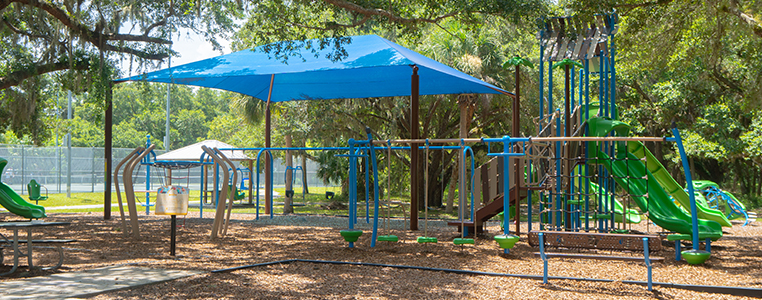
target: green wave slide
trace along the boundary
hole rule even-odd
[[[31,219],[37,219],[46,217],[45,210],[43,206],[32,204],[26,201],[8,186],[4,183],[0,182],[0,205],[2,206],[10,212],[19,216]],[[3,158],[0,158],[0,173],[1,175],[7,164],[7,160]]]
[[[641,158],[630,152],[620,154],[626,156],[627,160],[611,160],[609,156],[596,148],[592,148],[594,157],[598,158],[595,162],[602,165],[613,174],[617,184],[630,193],[633,199],[642,211],[648,211],[649,218],[657,225],[667,230],[685,234],[692,234],[692,217],[672,201],[668,192],[662,187],[660,182],[649,169],[642,163]],[[605,136],[613,130],[623,136],[628,134],[629,126],[625,123],[604,118],[591,118],[589,122],[590,126],[590,136]],[[722,237],[722,227],[719,222],[698,218],[699,239],[709,238],[716,240]],[[661,176],[669,176],[665,170]],[[653,164],[649,161],[649,167]]]
[[[628,143],[628,151],[640,159],[646,158],[646,164],[649,170],[654,176],[659,183],[680,205],[688,210],[690,207],[690,198],[687,192],[672,178],[664,167],[642,143],[637,141],[632,141]],[[732,225],[723,213],[717,210],[709,208],[705,201],[697,203],[704,205],[697,205],[698,214],[699,218],[714,221],[725,227],[732,227]]]

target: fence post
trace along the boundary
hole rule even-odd
[[[96,159],[95,158],[95,147],[91,147],[91,192],[95,193],[95,184],[96,180],[95,163]]]
[[[25,189],[24,183],[25,181],[25,149],[24,145],[21,145],[21,193],[23,196]]]

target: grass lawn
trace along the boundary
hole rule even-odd
[[[72,193],[69,199],[64,192],[60,194],[50,194],[48,199],[38,203],[46,208],[47,212],[65,213],[84,212],[98,212],[103,211],[104,193]],[[347,201],[340,201],[342,208],[336,209],[336,204],[330,205],[332,201],[325,198],[325,191],[340,193],[339,188],[311,187],[310,192],[302,198],[301,190],[297,190],[294,196],[294,213],[299,214],[340,215],[347,215]],[[447,214],[443,208],[429,208],[429,218],[457,219],[457,206],[453,213]],[[403,217],[403,211],[395,204],[390,211],[382,207],[379,211],[379,216],[383,218],[390,213],[392,217]],[[245,205],[234,206],[233,213],[256,213],[256,207]],[[274,214],[283,214],[283,197],[275,198]],[[405,212],[409,216],[409,197],[393,197],[391,201],[405,203]],[[364,217],[366,213],[364,197],[358,202],[358,217]],[[191,190],[190,201],[198,203],[200,196],[199,190]],[[138,207],[139,212],[146,209],[140,204],[144,202],[144,193],[137,193]],[[97,207],[58,209],[50,209],[54,207],[75,206],[87,206],[98,205]],[[264,195],[260,194],[260,214],[264,214]],[[276,192],[281,195],[285,195],[285,188],[275,188]],[[372,198],[368,212],[372,218],[373,212],[373,203]],[[116,193],[112,193],[112,204],[118,203]],[[238,204],[248,204],[248,198],[234,202]],[[191,207],[188,212],[199,212],[199,207]],[[203,206],[206,211],[213,208],[208,203]],[[155,202],[155,194],[151,193],[151,203]],[[118,213],[118,208],[112,206],[112,213]],[[253,202],[256,203],[256,195],[253,195]],[[423,218],[423,210],[419,215]],[[26,198],[26,194],[21,196]]]

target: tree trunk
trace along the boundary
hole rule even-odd
[[[293,205],[292,207],[293,199],[293,194],[289,195],[289,191],[293,191],[292,181],[293,177],[293,162],[291,152],[290,150],[287,150],[285,154],[285,163],[287,167],[286,172],[286,180],[285,184],[286,194],[284,198],[284,209],[283,213],[286,214],[293,213]],[[285,141],[286,147],[292,147],[292,139],[291,135],[285,135]]]
[[[447,204],[445,212],[449,214],[450,213],[452,213],[453,209],[455,193],[455,186],[457,185],[458,181],[458,168],[456,167],[457,168],[452,168],[452,173],[450,177],[450,182],[448,186],[448,191]]]
[[[304,195],[310,194],[309,193],[309,191],[307,179],[307,157],[305,152],[301,157],[302,177],[303,188],[302,191]]]

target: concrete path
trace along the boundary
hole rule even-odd
[[[103,268],[88,270],[80,272],[54,274],[49,276],[42,276],[13,281],[0,282],[0,300],[11,299],[60,299],[90,297],[101,293],[178,279],[205,273],[201,271],[155,269],[129,266],[112,266]]]

